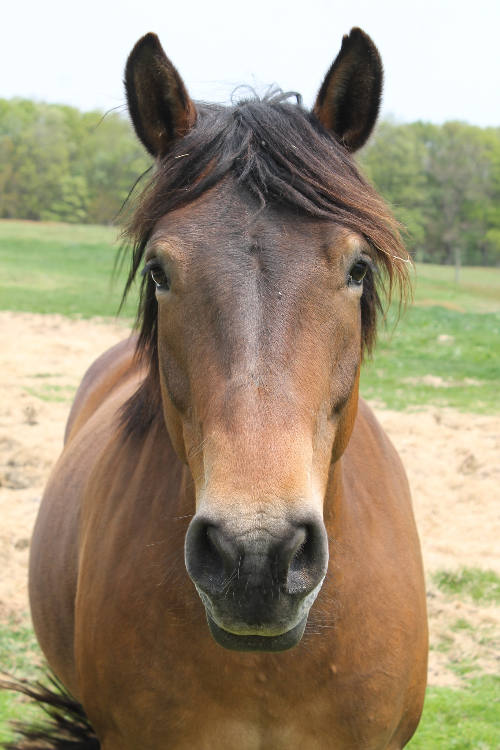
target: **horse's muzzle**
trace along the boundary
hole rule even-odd
[[[205,606],[210,630],[217,643],[231,650],[248,651],[284,651],[298,644],[303,634],[309,611],[325,577],[328,561],[327,535],[322,520],[309,515],[299,521],[270,519],[268,523],[250,526],[247,518],[242,522],[222,522],[200,513],[193,518],[186,536],[185,553],[187,571],[195,584]]]

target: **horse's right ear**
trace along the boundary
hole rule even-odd
[[[196,109],[177,70],[167,57],[157,36],[152,33],[148,33],[138,41],[129,56],[126,64],[124,81],[130,115],[137,135],[149,153],[155,157],[162,157],[173,143],[187,133],[196,121]]]
[[[377,119],[380,106],[383,80],[383,70],[382,63],[378,50],[369,36],[359,28],[353,28],[350,33],[343,38],[340,52],[329,70],[319,91],[313,111],[324,126],[338,138],[350,152],[355,152],[364,145],[373,129]]]

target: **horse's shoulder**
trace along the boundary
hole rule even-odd
[[[96,411],[106,398],[135,373],[139,369],[134,359],[136,344],[136,336],[132,335],[109,349],[94,361],[85,374],[75,397],[66,426],[65,439],[65,445]]]
[[[378,441],[384,445],[392,445],[389,438],[370,405],[361,397],[359,397],[358,404],[358,409],[355,422],[354,432],[363,434],[366,439]]]
[[[394,480],[407,486],[406,473],[398,453],[392,442],[372,409],[366,401],[360,397],[358,406],[358,410],[351,439],[345,454],[348,462],[361,466],[372,477],[377,475],[389,473]]]
[[[356,421],[350,442],[342,459],[342,470],[344,501],[359,538],[365,535],[368,541],[376,522],[379,536],[384,528],[388,544],[393,544],[395,539],[405,539],[408,546],[408,554],[414,560],[420,559],[419,545],[413,513],[410,487],[404,466],[398,453],[370,406],[360,399]],[[406,553],[401,552],[403,558]]]

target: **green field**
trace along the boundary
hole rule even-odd
[[[467,411],[482,413],[500,412],[500,313],[461,313],[441,307],[414,307],[395,325],[395,311],[391,310],[388,316],[388,331],[381,331],[378,346],[372,361],[365,364],[362,374],[361,391],[366,398],[373,399],[385,407],[400,410],[410,407],[417,408],[424,404],[432,404],[438,407],[451,406]]]
[[[25,625],[21,625],[13,621],[7,624],[0,624],[0,681],[3,677],[2,673],[18,678],[28,677],[37,679],[42,676],[41,672],[36,673],[36,667],[42,663],[41,654],[34,634],[31,628]],[[41,714],[39,710],[22,699],[17,694],[0,690],[0,744],[13,739],[14,735],[9,725],[9,721],[25,721],[33,719]]]
[[[393,409],[418,408],[430,404],[438,407],[453,406],[463,410],[484,413],[500,413],[500,268],[462,268],[460,284],[455,284],[453,268],[418,264],[413,306],[396,326],[396,311],[389,311],[386,331],[381,330],[378,348],[372,361],[364,364],[361,389],[364,396]],[[114,317],[118,309],[125,273],[121,273],[113,286],[110,280],[117,248],[115,228],[0,221],[0,309],[69,315]],[[484,676],[468,682],[466,689],[431,688],[428,692],[423,719],[416,736],[409,746],[413,750],[500,750],[500,678]],[[13,623],[0,629],[0,668],[21,675],[33,675],[32,664],[40,659],[31,629]],[[497,601],[499,580],[471,569],[453,575],[443,571],[436,573],[435,583],[450,596],[462,593],[476,600]],[[24,717],[32,712],[28,705],[10,694],[0,693],[0,740],[5,741],[10,734],[6,719]],[[136,299],[135,292],[122,314],[129,319],[134,315]]]
[[[379,343],[372,361],[366,363],[362,373],[361,390],[363,395],[387,407],[399,410],[432,404],[438,407],[452,406],[462,410],[483,413],[496,413],[500,411],[500,268],[463,268],[459,285],[454,282],[454,268],[425,264],[417,264],[413,306],[397,322],[397,310],[393,307],[388,313],[386,329],[380,328]]]
[[[428,307],[441,306],[452,311],[467,313],[500,313],[500,268],[466,267],[461,268],[459,284],[454,283],[454,267],[429,264],[417,264],[417,283],[414,304],[419,307]]]
[[[411,750],[498,750],[500,746],[500,677],[487,675],[468,682],[466,689],[459,690],[450,688],[428,688],[426,699],[422,720],[415,736],[407,746]]]
[[[443,592],[449,595],[469,598],[477,602],[500,604],[500,577],[493,571],[486,571],[476,568],[466,568],[450,573],[446,571],[436,571],[433,576],[433,580]]]
[[[114,263],[119,245],[117,229],[109,227],[10,221],[0,221],[0,309],[17,311],[51,313],[88,318],[96,316],[113,317],[117,315],[126,274],[125,267],[116,279],[112,279]],[[136,302],[133,293],[122,314],[126,317],[132,317],[135,313]]]

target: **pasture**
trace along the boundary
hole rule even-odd
[[[0,309],[20,312],[59,313],[66,316],[96,317],[115,317],[119,307],[125,273],[119,273],[113,278],[114,263],[119,245],[116,228],[110,227],[10,221],[0,221],[0,265],[2,272],[0,283]],[[133,316],[135,309],[133,298],[123,310],[123,317]]]
[[[475,569],[479,547],[459,550],[465,567],[458,572],[455,563],[460,557],[444,550],[444,541],[453,546],[453,535],[465,540],[452,527],[449,538],[444,540],[445,519],[432,498],[425,505],[419,490],[418,466],[411,463],[414,450],[428,443],[430,474],[441,470],[431,463],[434,442],[445,447],[456,439],[458,452],[465,450],[457,473],[444,478],[443,484],[450,487],[446,510],[464,518],[464,526],[484,510],[469,499],[499,486],[492,467],[495,453],[498,461],[498,422],[486,421],[500,412],[500,269],[464,268],[457,287],[450,267],[418,265],[414,304],[395,328],[397,310],[391,307],[374,359],[363,366],[361,393],[371,401],[408,466],[428,569],[429,611],[436,625],[431,631],[432,658],[450,675],[449,687],[441,681],[429,687],[423,721],[409,748],[489,750],[500,747],[500,682],[490,665],[500,660],[499,571]],[[13,423],[13,413],[2,412],[0,440],[11,432],[17,443],[2,462],[1,513],[12,499],[15,510],[10,520],[21,529],[2,547],[2,565],[17,560],[19,576],[25,570],[28,552],[29,530],[37,510],[36,501],[60,445],[62,426],[80,376],[93,357],[127,333],[134,307],[133,295],[123,312],[124,325],[119,329],[111,322],[119,305],[124,273],[111,286],[110,281],[116,250],[116,230],[110,228],[0,221],[0,310],[27,314],[1,318],[10,334],[10,347],[18,346],[30,359],[24,371],[14,369],[18,382],[4,383],[21,394],[18,412],[25,414],[21,424]],[[15,607],[0,607],[0,669],[31,676],[40,658],[23,602],[23,583],[16,581]],[[7,720],[25,715],[29,705],[10,695],[0,693],[0,740],[10,737]],[[34,449],[44,441],[50,444],[50,458],[41,457],[37,465],[14,463],[21,449]],[[490,516],[492,528],[484,528],[484,545],[495,533],[498,511]],[[481,451],[465,446],[484,435]],[[63,350],[64,339],[73,336],[73,349]],[[26,349],[38,334],[37,348],[25,353]],[[74,361],[73,369],[64,370],[64,358]],[[13,357],[3,350],[3,369]],[[81,319],[100,317],[99,323]]]

